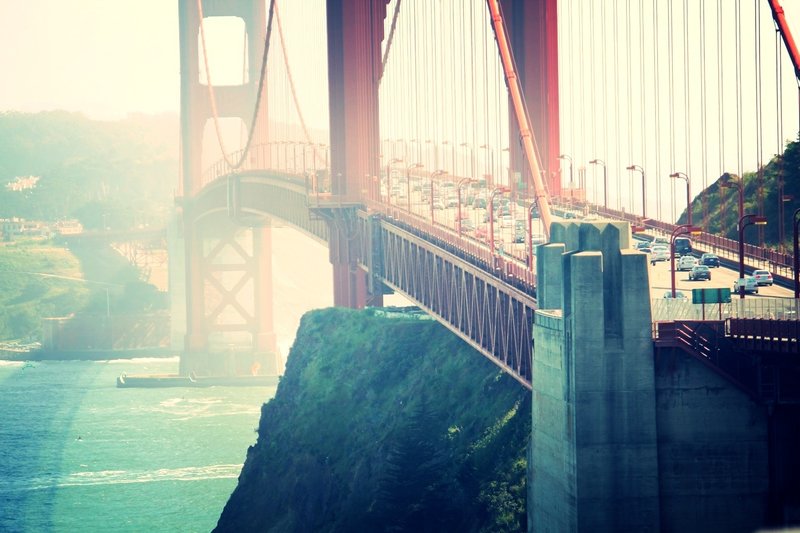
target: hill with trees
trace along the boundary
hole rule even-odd
[[[98,229],[104,226],[123,230],[143,223],[163,225],[173,201],[173,194],[178,182],[178,117],[174,115],[147,116],[139,115],[112,122],[92,121],[81,114],[53,111],[33,114],[10,112],[0,114],[0,186],[0,218],[17,217],[34,220],[54,221],[65,218],[77,218],[86,229]],[[26,176],[40,177],[35,187],[18,191],[11,190],[4,185]]]
[[[783,243],[787,250],[792,249],[792,217],[794,210],[800,207],[800,138],[787,144],[783,154],[776,155],[763,167],[761,172],[748,172],[743,174],[744,190],[744,212],[748,214],[762,214],[767,217],[768,223],[763,229],[764,244],[773,248],[779,248],[779,198],[791,198],[784,202],[783,223],[785,230]],[[734,188],[723,188],[719,185],[726,179],[720,178],[692,200],[693,223],[701,225],[710,233],[718,233],[732,239],[738,239],[738,191]],[[747,231],[746,241],[752,244],[760,244],[758,231]],[[687,217],[685,210],[677,223],[686,224]],[[759,207],[759,198],[762,198],[763,212]]]

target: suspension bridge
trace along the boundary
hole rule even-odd
[[[679,500],[693,491],[640,481],[659,477],[657,406],[667,360],[709,387],[720,382],[737,391],[735,413],[759,411],[764,427],[786,429],[759,409],[796,409],[798,367],[781,356],[798,351],[796,299],[783,298],[778,319],[753,318],[740,301],[725,320],[652,319],[647,256],[632,249],[637,236],[692,234],[696,249],[742,259],[742,268],[768,268],[789,287],[797,279],[797,213],[785,209],[798,172],[788,157],[800,121],[800,56],[779,1],[538,1],[434,2],[407,0],[330,0],[323,2],[180,0],[182,171],[178,197],[182,284],[171,292],[184,300],[185,330],[180,373],[247,372],[256,358],[264,368],[275,368],[270,239],[271,220],[279,219],[328,244],[333,269],[335,306],[380,306],[386,293],[402,293],[527,387],[543,410],[534,417],[532,472],[554,481],[553,456],[580,467],[576,482],[545,481],[532,490],[529,503],[539,525],[651,528],[659,523],[688,524]],[[736,473],[748,500],[757,501],[763,484],[771,487],[752,517],[717,503],[707,525],[764,515],[774,524],[800,508],[799,487],[773,471],[788,460],[782,444],[752,444],[771,464],[756,472]],[[620,483],[612,482],[620,471],[593,472],[585,463],[592,454],[632,468]],[[554,426],[613,417],[617,407],[624,411],[625,427],[576,426],[577,435]],[[603,506],[638,499],[641,512],[614,514]],[[559,518],[548,511],[549,491],[568,510]],[[679,357],[687,356],[713,370],[704,378]],[[728,407],[711,405],[708,412],[720,417]],[[622,441],[629,454],[622,460],[614,449]],[[788,243],[786,226],[794,230],[794,253]],[[606,433],[587,438],[585,427]],[[557,441],[573,451],[548,448]],[[588,491],[577,499],[574,483]],[[788,429],[787,443],[800,439]]]

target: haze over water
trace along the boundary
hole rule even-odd
[[[0,531],[211,531],[236,483],[248,446],[255,443],[261,405],[274,395],[275,387],[238,387],[139,389],[116,389],[115,380],[120,373],[176,373],[178,358],[92,362],[70,361],[25,363],[0,361],[0,482]],[[332,304],[331,274],[326,248],[292,230],[277,227],[273,233],[276,332],[282,353],[286,357],[302,313]]]

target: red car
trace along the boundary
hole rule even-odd
[[[758,285],[764,285],[773,286],[773,278],[770,272],[765,270],[755,270],[753,273],[753,277],[755,278]]]

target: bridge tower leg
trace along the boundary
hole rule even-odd
[[[207,85],[201,82],[202,51],[199,44],[201,17],[196,0],[179,0],[181,91],[181,173],[179,203],[184,246],[185,324],[185,337],[180,367],[180,374],[228,372],[243,365],[230,362],[231,342],[225,350],[209,342],[209,336],[244,332],[249,340],[247,346],[236,345],[236,351],[259,355],[268,352],[277,358],[277,349],[272,321],[272,278],[270,248],[271,238],[269,225],[253,229],[244,239],[252,239],[246,244],[242,243],[242,228],[232,220],[228,223],[211,223],[200,221],[204,214],[198,210],[196,199],[203,187],[203,137],[206,125],[214,116]],[[217,114],[219,118],[240,118],[249,131],[258,94],[261,62],[266,32],[266,12],[264,3],[250,0],[201,0],[202,16],[206,19],[214,17],[237,17],[243,21],[246,33],[249,70],[247,80],[241,84],[214,87]],[[268,120],[266,98],[262,98],[253,144],[266,142]],[[220,262],[235,261],[227,270],[239,272],[244,281],[227,286],[220,279]],[[220,324],[230,314],[238,314],[233,325]],[[235,253],[219,253],[226,247]],[[265,371],[276,365],[267,364]]]
[[[551,196],[560,195],[561,177],[559,171],[559,126],[557,0],[500,0],[502,6],[521,83],[543,167],[546,175],[543,179]],[[525,163],[524,151],[520,143],[515,143],[512,139],[520,139],[520,132],[512,109],[510,109],[510,157],[512,174],[509,178],[512,191],[517,191],[517,172],[530,193],[533,187],[530,171]]]
[[[533,403],[534,407],[530,456],[528,505],[529,531],[658,531],[660,527],[660,498],[656,396],[647,257],[630,249],[630,226],[626,223],[553,223],[550,244],[539,247],[537,264],[539,305],[534,324],[535,355],[532,369]]]
[[[342,204],[351,204],[376,199],[379,191],[379,170],[378,83],[381,64],[381,46],[386,8],[386,0],[327,0],[329,102],[330,116],[331,191],[333,198]],[[358,267],[356,254],[359,241],[356,237],[356,227],[350,213],[353,208],[329,209],[330,259],[333,267],[334,289],[334,305],[357,308],[382,304],[382,293],[378,291],[369,292],[366,272]]]

